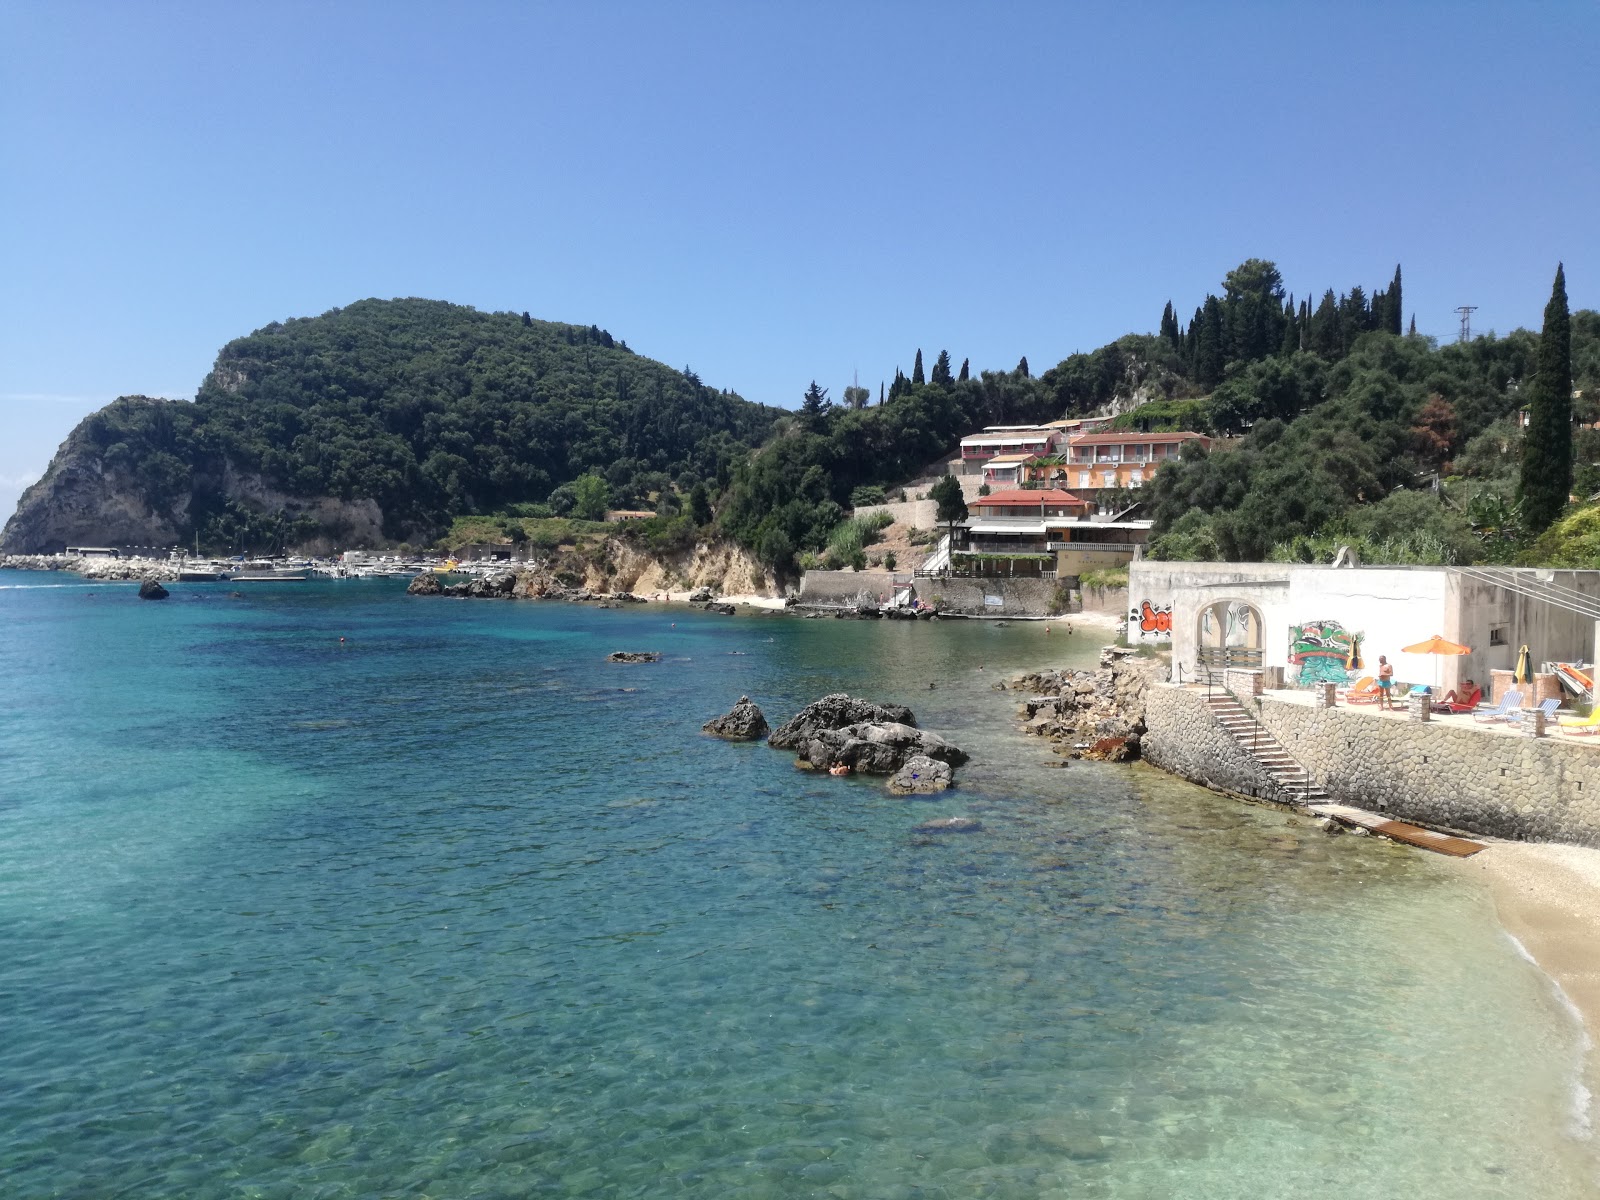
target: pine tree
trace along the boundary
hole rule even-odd
[[[931,382],[937,385],[948,386],[954,382],[951,370],[950,356],[946,350],[941,350],[934,365],[931,376]]]
[[[1343,343],[1339,304],[1331,287],[1326,292],[1310,320],[1310,330],[1308,336],[1308,348],[1332,363],[1343,355]]]
[[[1519,493],[1523,526],[1531,532],[1541,532],[1552,524],[1568,501],[1572,479],[1572,383],[1570,322],[1563,267],[1559,263],[1550,300],[1546,308],[1537,357],[1537,370],[1529,388],[1528,423],[1524,436]]]
[[[800,411],[803,423],[813,432],[820,432],[825,423],[826,416],[832,406],[827,397],[827,390],[820,388],[814,379],[804,394]]]
[[[969,360],[964,357],[958,376],[958,381],[969,381]]]
[[[922,386],[926,382],[924,374],[922,351],[918,348],[915,359],[911,381],[914,386]]]
[[[532,323],[532,319],[528,311],[524,311],[521,317],[522,325],[525,327],[531,327]]]
[[[1015,370],[1017,374],[1024,378],[1030,378],[1030,370],[1027,358],[1023,356]]]

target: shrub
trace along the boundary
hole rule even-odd
[[[896,569],[897,561],[896,555],[892,552],[888,552],[883,555],[882,564],[886,570],[892,571]]]
[[[1081,587],[1102,589],[1111,588],[1124,588],[1128,586],[1129,576],[1126,568],[1109,568],[1085,572],[1080,575]]]
[[[875,485],[864,485],[856,487],[852,492],[850,498],[852,507],[858,507],[883,504],[885,500],[885,492],[883,487]]]

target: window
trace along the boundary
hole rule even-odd
[[[1135,469],[1131,472],[1130,479],[1131,486],[1139,486],[1143,483],[1144,474],[1141,469]]]
[[[1506,637],[1506,630],[1503,628],[1491,628],[1490,633],[1490,646],[1505,646],[1509,644]]]
[[[1078,486],[1086,488],[1091,486],[1091,477],[1090,473],[1086,471],[1081,471],[1078,477]]]

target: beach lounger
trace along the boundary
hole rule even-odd
[[[1482,706],[1472,714],[1474,719],[1480,721],[1490,721],[1507,719],[1512,711],[1521,710],[1522,698],[1520,691],[1513,689],[1506,692],[1500,704],[1496,706]]]
[[[1574,716],[1558,718],[1558,731],[1576,736],[1583,736],[1600,734],[1600,707],[1597,707],[1589,717],[1580,717]]]
[[[1381,696],[1381,690],[1372,676],[1364,676],[1359,679],[1346,690],[1343,697],[1345,704],[1376,704]]]
[[[1440,704],[1434,711],[1453,714],[1465,714],[1474,712],[1479,706],[1482,696],[1482,688],[1474,687],[1464,700]]]
[[[1506,719],[1513,723],[1519,723],[1531,713],[1537,711],[1542,711],[1547,723],[1555,718],[1555,713],[1561,702],[1559,698],[1550,698],[1540,703],[1536,709],[1518,710],[1506,714]]]

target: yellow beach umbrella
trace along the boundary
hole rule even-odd
[[[1467,654],[1471,652],[1470,648],[1450,641],[1439,635],[1435,635],[1425,641],[1402,648],[1403,652],[1414,654],[1428,654],[1438,656]],[[1439,685],[1438,676],[1438,665],[1436,661],[1436,690]]]

